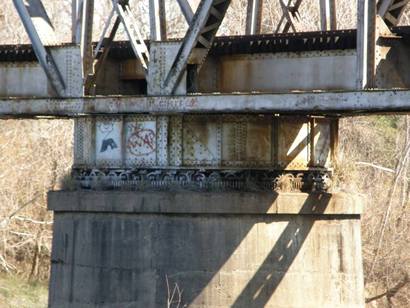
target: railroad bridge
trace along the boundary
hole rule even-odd
[[[332,185],[333,170],[337,162],[338,122],[339,117],[377,113],[408,112],[410,108],[410,75],[407,68],[410,60],[410,27],[396,27],[408,1],[388,0],[357,0],[357,30],[337,30],[335,0],[320,0],[320,32],[301,32],[299,11],[302,0],[278,1],[284,13],[273,33],[260,34],[263,0],[248,0],[245,35],[224,37],[216,35],[230,3],[226,0],[177,1],[188,25],[184,38],[167,40],[164,0],[149,0],[150,36],[148,40],[141,35],[132,1],[114,0],[99,42],[92,42],[94,0],[73,0],[72,44],[57,44],[52,24],[40,0],[13,1],[31,41],[30,45],[0,46],[0,114],[2,118],[71,118],[75,120],[74,162],[70,188],[49,193],[48,206],[54,213],[49,307],[364,307],[360,233],[361,197],[344,192],[337,192]],[[128,41],[114,41],[119,26],[124,28]]]

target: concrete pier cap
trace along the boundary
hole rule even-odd
[[[215,192],[147,192],[117,191],[78,191],[49,192],[48,207],[55,215],[49,303],[50,307],[270,307],[364,307],[363,275],[361,251],[360,220],[363,204],[360,196],[344,193]]]

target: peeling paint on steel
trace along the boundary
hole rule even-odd
[[[161,115],[107,116],[88,117],[87,121],[80,119],[76,122],[75,157],[75,166],[93,168],[133,168],[137,167],[148,168],[190,168],[194,167],[207,168],[276,168],[286,170],[307,170],[313,168],[325,169],[331,167],[332,147],[330,142],[332,133],[331,126],[336,119],[314,119],[306,117],[263,115],[211,114],[209,115],[186,115],[179,118]],[[169,160],[167,154],[171,153]]]
[[[410,112],[410,90],[376,90],[374,91],[332,92],[303,92],[280,94],[258,94],[254,93],[230,94],[179,96],[163,97],[159,96],[147,97],[100,97],[59,99],[47,98],[12,98],[0,99],[0,116],[60,116],[73,117],[96,114],[156,113],[161,114],[194,113],[276,113],[323,114],[362,114],[380,112]]]

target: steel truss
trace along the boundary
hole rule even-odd
[[[300,18],[299,12],[299,8],[302,2],[302,0],[296,0],[292,2],[292,0],[279,0],[283,13],[275,32],[278,33],[288,33],[291,28],[293,32],[298,32],[298,26]]]
[[[248,125],[253,129],[262,129],[253,123],[247,123],[205,126],[213,132],[214,139],[202,141],[195,135],[201,132],[203,119],[182,124],[181,118],[171,118],[166,115],[230,113],[237,123],[241,113],[276,114],[335,116],[370,110],[374,112],[409,111],[409,91],[376,91],[309,93],[213,95],[197,95],[173,97],[187,71],[197,73],[213,46],[223,54],[223,48],[215,38],[229,6],[231,0],[202,0],[194,12],[188,0],[177,0],[189,28],[179,45],[174,43],[175,52],[163,63],[155,57],[155,47],[152,53],[152,63],[161,67],[151,84],[157,82],[159,86],[154,96],[117,98],[113,105],[113,98],[77,98],[58,100],[0,100],[0,115],[13,117],[26,115],[82,117],[92,115],[104,115],[99,127],[118,127],[118,136],[102,141],[106,148],[117,149],[123,140],[131,141],[122,150],[133,148],[135,158],[127,160],[126,152],[121,152],[119,158],[105,157],[101,146],[94,152],[98,164],[90,163],[91,152],[80,139],[80,119],[76,119],[77,145],[82,157],[73,169],[73,175],[81,189],[95,189],[165,190],[180,189],[207,191],[273,191],[295,192],[326,191],[331,187],[331,170],[328,164],[315,164],[322,155],[315,152],[315,118],[309,120],[308,142],[299,144],[293,152],[305,147],[310,151],[309,161],[295,167],[273,163],[272,156],[266,165],[257,165],[264,161],[258,157],[248,165],[243,150],[247,144]],[[94,0],[73,0],[73,41],[80,45],[86,94],[95,94],[96,81],[105,63],[120,24],[124,26],[132,51],[147,75],[151,73],[150,52],[130,8],[129,0],[112,0],[112,8],[96,48],[92,49],[92,39]],[[409,0],[382,0],[377,3],[373,0],[358,0],[357,59],[357,89],[373,88],[376,84],[376,68],[381,59],[379,39],[397,39],[388,28],[396,25]],[[47,45],[54,33],[52,25],[40,0],[27,0],[27,5],[21,0],[13,0],[32,43],[33,49],[57,96],[66,97],[66,84]],[[249,40],[241,45],[229,44],[229,48],[241,48],[250,53],[255,46],[270,50],[282,42],[292,48],[286,39],[286,34],[278,35],[279,41],[261,36],[263,0],[248,0],[246,30]],[[333,41],[331,31],[337,28],[335,0],[320,0],[322,40],[318,43],[314,40],[312,44],[333,45],[344,43],[339,37]],[[283,13],[275,33],[298,32],[302,0],[279,0]],[[165,0],[150,0],[150,41],[165,41],[166,35]],[[268,123],[265,128],[266,140],[273,140],[262,153],[272,154],[280,146],[275,134],[277,122]],[[337,124],[328,127],[331,141],[324,149],[325,163],[337,145]],[[221,152],[223,128],[235,148],[224,152],[233,154],[223,161]],[[39,26],[34,19],[39,17],[46,21],[46,27]],[[135,120],[123,122],[124,115],[134,114]],[[296,43],[311,44],[308,37],[303,37]],[[192,149],[185,157],[174,153],[185,153],[180,149]],[[83,130],[93,132],[93,126],[84,125]],[[108,114],[115,114],[116,118],[108,122]],[[140,139],[147,141],[145,147],[138,143]],[[135,114],[150,114],[148,119]],[[151,44],[161,49],[161,44]],[[175,135],[167,135],[175,130]],[[144,156],[142,164],[139,156]],[[234,170],[226,170],[231,165]],[[208,147],[216,149],[213,153]]]
[[[53,44],[56,41],[50,41],[49,38],[55,36],[52,24],[42,3],[41,0],[26,0],[27,4],[22,0],[12,0],[27,32],[32,43],[33,49],[39,62],[47,76],[57,96],[64,97],[65,95],[66,84],[59,69],[56,64],[54,59],[50,51],[45,45],[45,43]],[[39,17],[46,21],[46,27],[38,25],[32,20]]]
[[[149,66],[149,50],[137,26],[136,19],[131,12],[128,0],[112,0],[113,8],[108,18],[97,47],[92,54],[92,37],[94,0],[73,0],[73,41],[80,44],[83,64],[82,70],[84,77],[86,94],[93,94],[93,89],[99,73],[104,64],[120,23],[123,24],[134,53],[147,73]],[[188,30],[170,67],[166,68],[161,79],[161,95],[173,95],[182,77],[186,73],[188,64],[192,64],[195,71],[199,70],[213,44],[215,36],[230,4],[230,0],[202,0],[194,13],[188,0],[177,0],[182,12],[189,26]],[[389,27],[396,25],[406,6],[410,0],[380,0],[375,6],[375,1],[369,0],[358,0],[358,31],[357,40],[358,56],[357,89],[374,87],[375,69],[380,60],[376,56],[378,48],[378,38],[384,38],[391,39],[395,37],[390,32]],[[33,49],[57,96],[66,97],[66,82],[63,78],[50,51],[46,46],[53,43],[54,29],[40,0],[13,0],[21,19],[33,45]],[[302,0],[279,0],[284,13],[277,27],[276,32],[298,32],[299,11],[301,7]],[[166,40],[166,25],[164,0],[150,0],[150,6],[151,40]],[[246,33],[252,35],[260,33],[262,16],[263,0],[249,0],[247,10]],[[334,30],[336,26],[336,8],[334,0],[320,0],[321,30]],[[41,26],[34,20],[39,17],[43,19],[48,27]],[[107,39],[106,35],[114,18],[114,25]]]
[[[378,15],[382,17],[385,22],[389,27],[398,25],[399,20],[405,9],[410,0],[380,0],[378,3],[378,12],[377,10]]]
[[[186,69],[189,60],[192,54],[195,49],[199,51],[199,56],[196,64],[200,66],[203,62],[212,45],[212,43],[223,19],[230,3],[230,0],[202,0],[196,12],[192,18],[189,28],[183,40],[178,52],[172,65],[166,74],[166,78],[162,87],[164,89],[163,93],[169,95],[173,94],[180,80]]]

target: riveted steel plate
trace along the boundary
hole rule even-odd
[[[96,162],[97,166],[104,167],[118,167],[122,165],[122,117],[97,117],[96,122],[96,128],[95,132],[96,136],[95,140],[96,158]]]
[[[182,116],[171,116],[169,122],[169,146],[168,144],[169,152],[169,162],[170,166],[181,166],[182,164]]]
[[[219,88],[212,90],[224,93],[260,91],[266,92],[275,91],[329,89],[340,89],[347,90],[355,88],[355,79],[351,77],[351,72],[356,70],[356,54],[354,50],[341,50],[335,51],[331,51],[318,51],[294,53],[255,54],[243,55],[221,56],[220,61],[218,78]],[[272,78],[272,72],[280,72],[280,78]]]
[[[157,131],[156,138],[157,148],[156,152],[157,156],[157,165],[163,167],[168,166],[168,141],[169,121],[169,117],[167,116],[160,116],[156,118]]]
[[[148,85],[147,91],[149,95],[154,95],[165,94],[164,91],[163,84],[168,72],[172,65],[180,47],[180,42],[174,42],[170,41],[164,42],[157,42],[151,41],[150,46],[150,55],[151,59],[149,63],[148,75],[147,79],[148,79],[147,85]],[[185,72],[174,94],[186,94],[186,74]]]
[[[272,128],[271,119],[268,117],[259,117],[246,122],[246,161],[258,165],[269,165],[272,161],[271,151],[272,141]]]
[[[330,161],[332,148],[331,143],[331,119],[315,119],[314,122],[313,132],[314,138],[313,137],[314,145],[313,162],[312,162],[315,167],[330,167],[331,163]]]
[[[125,128],[125,164],[130,167],[139,166],[156,166],[157,136],[157,126],[155,117],[135,116],[137,117],[127,117],[124,124]]]
[[[246,124],[239,116],[236,120],[228,121],[224,121],[222,124],[222,137],[223,141],[222,146],[222,164],[227,166],[232,165],[238,164],[242,159],[245,155],[245,136]]]
[[[91,118],[79,118],[75,119],[74,130],[74,136],[75,134],[74,143],[74,165],[78,166],[85,165],[92,165],[94,162],[94,143],[89,141],[94,138],[93,130],[93,126],[94,122]]]
[[[334,125],[334,119],[305,117],[280,117],[272,115],[209,115],[163,116],[152,115],[118,116],[109,117],[81,118],[76,120],[75,137],[75,166],[81,168],[142,168],[177,168],[250,169],[289,170],[287,171],[319,170],[331,168],[336,138],[334,134],[337,129]]]
[[[309,147],[310,133],[309,134],[310,127],[308,119],[304,118],[297,118],[285,117],[279,119],[277,136],[278,140],[277,150],[278,164],[278,168],[289,170],[304,170],[308,168],[310,157],[310,151]]]
[[[57,57],[58,62],[64,62],[65,65],[60,65],[61,73],[64,74],[66,83],[66,91],[65,96],[70,97],[80,97],[84,95],[83,88],[83,78],[81,69],[82,63],[81,52],[79,46],[66,46],[63,48],[57,48],[51,49],[53,54],[57,53],[62,53],[62,55]],[[59,58],[63,56],[65,56],[65,60]]]
[[[222,116],[222,166],[271,166],[272,162],[272,123],[273,117],[269,116]]]
[[[216,166],[220,165],[221,157],[221,127],[220,118],[216,116],[185,116],[183,122],[183,164],[187,166]]]

